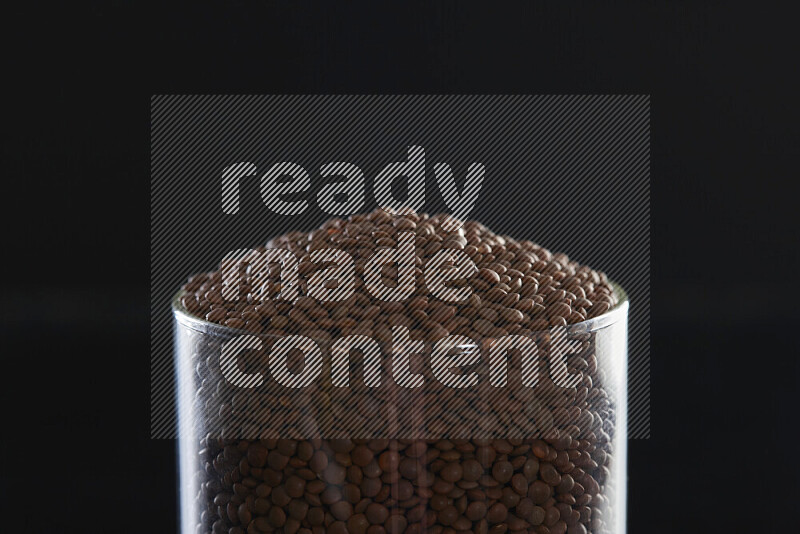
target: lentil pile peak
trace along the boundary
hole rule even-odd
[[[312,390],[320,396],[318,416],[308,416],[314,405],[280,392],[239,389],[225,382],[220,369],[220,339],[216,333],[188,332],[188,374],[195,395],[191,409],[193,472],[189,474],[193,505],[183,511],[197,534],[346,534],[524,534],[619,533],[615,507],[618,483],[616,449],[616,388],[623,387],[605,368],[609,343],[598,344],[596,332],[580,334],[580,350],[569,358],[568,371],[583,375],[579,385],[563,393],[545,376],[537,389],[519,387],[509,392],[439,388],[421,403],[429,424],[444,422],[472,432],[471,423],[500,423],[498,439],[484,439],[476,433],[457,440],[449,429],[441,439],[417,439],[401,432],[391,439],[319,438],[296,434],[297,423],[311,427],[347,419],[366,427],[366,414],[380,414],[374,402],[386,390],[366,387],[337,398],[335,390]],[[450,335],[464,335],[478,342],[509,335],[532,336],[546,347],[548,328],[578,323],[605,313],[619,300],[605,275],[530,242],[495,234],[477,221],[467,221],[456,231],[445,231],[445,215],[397,214],[378,209],[372,213],[330,220],[312,232],[291,232],[273,239],[264,248],[286,249],[297,257],[297,299],[293,302],[274,298],[280,291],[280,272],[269,270],[271,284],[265,291],[240,283],[238,301],[223,298],[225,276],[219,271],[193,276],[183,288],[182,305],[190,314],[214,323],[266,337],[298,334],[321,339],[360,334],[374,338],[383,346],[392,340],[391,326],[405,326],[411,339],[434,342]],[[413,233],[415,286],[411,297],[390,303],[375,297],[364,280],[365,266],[376,251],[397,246],[401,233]],[[327,264],[310,260],[312,252],[328,248],[342,249],[353,257],[356,275],[352,295],[342,301],[327,302],[309,297],[310,277]],[[426,286],[426,267],[441,249],[464,251],[476,268],[466,280],[448,282],[456,288],[469,286],[472,295],[458,303],[437,298]],[[390,289],[398,286],[398,268],[390,264],[381,269],[381,283]],[[266,436],[246,428],[271,429]],[[397,397],[383,397],[397,407]]]
[[[553,253],[532,242],[495,234],[479,222],[469,220],[453,232],[444,231],[443,224],[446,216],[410,213],[399,215],[380,209],[371,213],[330,220],[311,232],[291,232],[273,239],[264,247],[288,250],[298,258],[298,298],[294,303],[274,298],[279,291],[277,266],[271,271],[276,280],[269,293],[255,291],[244,282],[240,287],[237,301],[223,298],[223,277],[221,271],[195,275],[185,285],[181,303],[189,313],[215,323],[260,334],[277,335],[315,331],[331,335],[366,334],[380,339],[389,337],[390,325],[407,326],[412,339],[435,341],[452,333],[476,339],[534,332],[581,322],[605,313],[617,303],[617,297],[605,274],[572,261],[563,253]],[[365,263],[377,250],[397,246],[400,233],[413,233],[415,242],[415,290],[411,297],[399,302],[386,302],[375,298],[367,289],[363,279]],[[469,298],[462,302],[449,302],[437,298],[426,289],[424,269],[433,256],[442,249],[462,250],[478,268],[466,281],[472,290]],[[340,249],[352,255],[355,267],[354,293],[342,302],[320,302],[307,295],[308,278],[327,265],[310,261],[312,252],[328,248]],[[381,271],[381,282],[388,288],[397,287],[398,269],[387,264]]]

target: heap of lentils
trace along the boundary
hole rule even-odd
[[[197,533],[228,534],[284,533],[289,534],[381,534],[408,533],[455,534],[539,534],[612,533],[616,522],[611,504],[614,498],[613,459],[614,411],[597,369],[589,369],[585,390],[570,408],[590,414],[591,427],[527,439],[236,439],[208,433],[199,437],[197,473]],[[363,333],[384,342],[391,339],[390,325],[408,326],[412,338],[432,342],[454,333],[478,339],[539,332],[554,326],[574,324],[607,312],[618,300],[605,275],[532,243],[495,234],[478,222],[468,221],[452,232],[443,229],[444,215],[373,213],[330,220],[312,232],[291,232],[270,241],[266,248],[284,248],[299,259],[299,297],[294,304],[266,297],[243,284],[238,302],[223,299],[220,271],[193,276],[183,288],[182,304],[189,313],[211,322],[264,335],[307,334],[311,330],[332,337]],[[364,263],[381,247],[396,247],[399,232],[413,232],[416,236],[416,283],[414,296],[402,302],[384,302],[373,297],[363,284]],[[353,256],[357,275],[354,295],[342,302],[320,302],[305,296],[306,282],[313,271],[326,267],[310,262],[311,251],[333,247],[344,250]],[[463,250],[477,266],[477,272],[467,280],[473,294],[462,303],[443,302],[428,293],[424,280],[425,263],[442,249]],[[397,269],[389,265],[382,270],[384,285],[397,285]],[[200,389],[214,389],[207,374]],[[277,272],[272,296],[279,292]]]
[[[450,334],[461,334],[477,339],[527,333],[578,323],[605,313],[617,303],[617,297],[605,274],[572,261],[563,253],[553,253],[532,242],[495,234],[479,222],[469,220],[453,232],[443,230],[444,215],[410,214],[396,215],[379,208],[371,213],[330,220],[311,232],[291,232],[271,240],[265,248],[278,248],[290,251],[299,259],[299,297],[294,303],[265,297],[244,283],[240,286],[238,300],[223,299],[223,279],[221,271],[196,275],[185,284],[182,304],[191,314],[215,323],[260,334],[279,335],[308,332],[310,328],[325,331],[330,335],[373,334],[380,340],[389,335],[390,324],[409,326],[412,339],[438,340]],[[379,248],[396,246],[400,232],[413,232],[416,237],[415,295],[401,302],[385,302],[371,296],[363,281],[364,265]],[[467,254],[479,270],[467,281],[473,292],[466,301],[458,303],[442,301],[430,295],[425,285],[424,266],[441,249],[460,250]],[[307,281],[314,272],[327,266],[310,261],[311,251],[335,247],[350,254],[354,260],[356,275],[354,295],[338,302],[318,302],[305,294]],[[397,286],[397,268],[387,264],[382,270],[382,281],[388,288]],[[272,294],[278,295],[280,285],[275,282]]]

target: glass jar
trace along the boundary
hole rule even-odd
[[[312,326],[303,337],[268,339],[192,317],[181,305],[180,294],[174,299],[176,372],[178,389],[181,522],[183,534],[304,533],[552,533],[624,533],[626,512],[627,326],[628,299],[621,287],[613,285],[620,303],[601,316],[570,326],[505,338],[446,339],[421,347],[398,326],[369,340],[345,343]]]

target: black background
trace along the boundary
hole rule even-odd
[[[652,439],[630,442],[629,532],[779,532],[797,522],[796,384],[800,371],[794,325],[797,314],[796,196],[797,120],[794,25],[791,14],[767,4],[647,2],[621,3],[409,3],[328,5],[297,2],[227,3],[224,9],[196,6],[135,8],[127,2],[33,6],[3,15],[3,243],[0,478],[1,532],[177,532],[175,443],[149,439],[148,290],[149,98],[154,93],[607,93],[652,94]]]

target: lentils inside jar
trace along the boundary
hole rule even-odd
[[[595,358],[595,339],[588,335],[579,365],[585,376],[573,396],[530,396],[516,400],[519,411],[544,413],[552,420],[548,434],[489,439],[433,439],[397,437],[377,439],[229,436],[213,430],[198,443],[198,533],[231,534],[257,533],[318,534],[326,532],[374,534],[397,533],[514,533],[561,534],[613,532],[613,482],[610,472],[614,458],[615,410]],[[270,338],[312,332],[329,339],[358,334],[389,342],[393,325],[404,325],[411,339],[434,343],[453,334],[476,340],[514,335],[529,336],[592,319],[612,310],[619,298],[605,275],[533,243],[496,234],[474,220],[448,231],[445,216],[377,210],[372,213],[330,220],[312,232],[291,232],[271,240],[264,248],[284,249],[298,257],[298,298],[293,302],[274,298],[280,293],[279,272],[270,272],[273,282],[266,292],[242,283],[237,300],[223,298],[224,278],[221,270],[194,276],[184,285],[180,303],[189,314],[226,327]],[[366,262],[378,251],[397,246],[403,232],[414,234],[414,292],[406,300],[388,302],[375,297],[364,280]],[[344,301],[324,302],[308,296],[309,279],[328,265],[312,261],[312,252],[330,248],[340,249],[352,256],[355,273],[353,293]],[[439,299],[426,288],[425,267],[436,254],[447,249],[463,252],[475,266],[473,275],[452,285],[469,288],[469,297],[457,303]],[[379,280],[387,288],[398,287],[398,267],[385,264]],[[198,353],[198,373],[215,363]],[[201,384],[205,395],[216,388],[206,377]],[[448,416],[444,401],[441,418]]]

